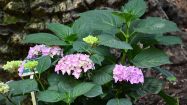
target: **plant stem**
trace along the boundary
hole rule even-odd
[[[44,86],[36,74],[34,72],[34,75],[38,81],[42,88],[42,90],[45,90]]]
[[[129,42],[129,38],[131,34],[129,34],[130,22],[126,24],[126,31],[124,32],[121,28],[120,31],[123,35],[125,38],[125,42],[128,43]],[[128,50],[124,49],[122,54],[121,63],[121,64],[125,64],[126,62],[126,54]]]

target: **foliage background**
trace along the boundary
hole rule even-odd
[[[118,9],[128,1],[126,0],[0,0],[0,80],[6,80],[11,79],[2,71],[1,67],[6,61],[14,59],[19,59],[25,57],[27,53],[28,49],[28,45],[20,44],[24,36],[29,33],[42,32],[46,32],[46,22],[58,22],[66,24],[69,24],[77,18],[78,18],[78,13],[97,8],[98,9],[110,8],[114,9]],[[182,32],[176,33],[170,33],[173,35],[180,35],[183,39],[183,45],[178,45],[173,47],[157,46],[164,49],[171,57],[173,64],[171,65],[166,65],[165,67],[174,73],[178,79],[178,82],[168,85],[166,82],[165,88],[168,93],[175,96],[178,96],[180,100],[180,104],[183,105],[187,104],[187,63],[186,65],[187,59],[187,0],[147,0],[149,7],[144,17],[149,16],[159,16],[173,21],[177,23],[180,28],[181,28]],[[153,95],[148,98],[141,99],[137,104],[154,105],[156,104],[160,105],[163,103],[161,99]],[[150,72],[145,75],[152,75],[162,77],[154,72]]]

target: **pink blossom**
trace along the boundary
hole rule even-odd
[[[82,72],[86,72],[91,69],[94,69],[94,64],[89,57],[89,55],[83,54],[72,54],[64,56],[62,59],[61,58],[55,68],[55,72],[59,73],[60,70],[64,76],[65,72],[66,73],[69,75],[73,75],[74,77],[78,79],[80,76]]]
[[[30,49],[28,53],[27,59],[32,59],[36,58],[40,56],[44,56],[48,55],[52,57],[56,56],[55,55],[59,56],[63,56],[63,51],[60,47],[56,46],[51,47],[44,45],[37,45],[33,47],[30,47]]]
[[[116,65],[113,71],[113,77],[115,81],[115,82],[128,81],[132,84],[134,84],[143,83],[144,81],[144,77],[142,72],[141,69],[138,68],[134,66],[127,66],[129,67],[121,65]]]

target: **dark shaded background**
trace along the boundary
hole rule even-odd
[[[2,66],[6,61],[16,59],[20,59],[25,57],[27,53],[29,46],[21,44],[22,39],[26,34],[31,33],[37,32],[46,31],[46,22],[58,22],[68,24],[74,21],[78,17],[78,13],[97,8],[98,9],[110,8],[115,9],[120,9],[121,6],[124,5],[127,0],[0,0],[0,80],[6,80],[13,79],[6,75],[8,74],[2,71]],[[164,67],[174,73],[177,78],[177,82],[173,83],[165,83],[165,91],[169,94],[173,96],[178,96],[180,100],[180,105],[187,105],[187,0],[147,0],[149,7],[144,17],[149,16],[157,16],[165,18],[170,20],[176,22],[182,31],[175,33],[171,33],[169,34],[180,36],[183,40],[183,45],[169,46],[170,47],[160,46],[159,47],[165,50],[170,57],[173,64],[169,65],[165,65]],[[137,105],[161,105],[165,103],[159,97],[155,95],[151,95],[140,99]],[[161,76],[153,72],[150,72],[146,75],[150,76],[151,75],[156,76],[159,78],[164,78]]]

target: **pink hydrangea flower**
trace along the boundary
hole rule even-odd
[[[132,84],[134,84],[143,83],[144,81],[144,77],[142,72],[141,69],[138,68],[134,66],[127,66],[129,67],[121,65],[116,65],[113,71],[113,77],[115,81],[115,82],[128,81]]]
[[[27,59],[31,59],[36,58],[40,55],[44,56],[49,55],[52,57],[56,56],[55,55],[59,56],[63,56],[63,50],[59,47],[57,46],[49,47],[45,45],[37,45],[33,47],[30,47],[30,49],[28,53]]]
[[[24,65],[26,62],[27,61],[23,61],[18,69],[18,73],[19,71],[18,75],[21,76],[23,73],[24,69]]]
[[[89,59],[89,55],[83,54],[72,54],[64,56],[62,59],[61,58],[55,68],[55,73],[56,71],[59,75],[60,70],[64,76],[65,72],[66,73],[69,75],[73,75],[74,77],[78,79],[80,77],[81,73],[86,72],[91,69],[94,69],[94,64],[90,58]]]

